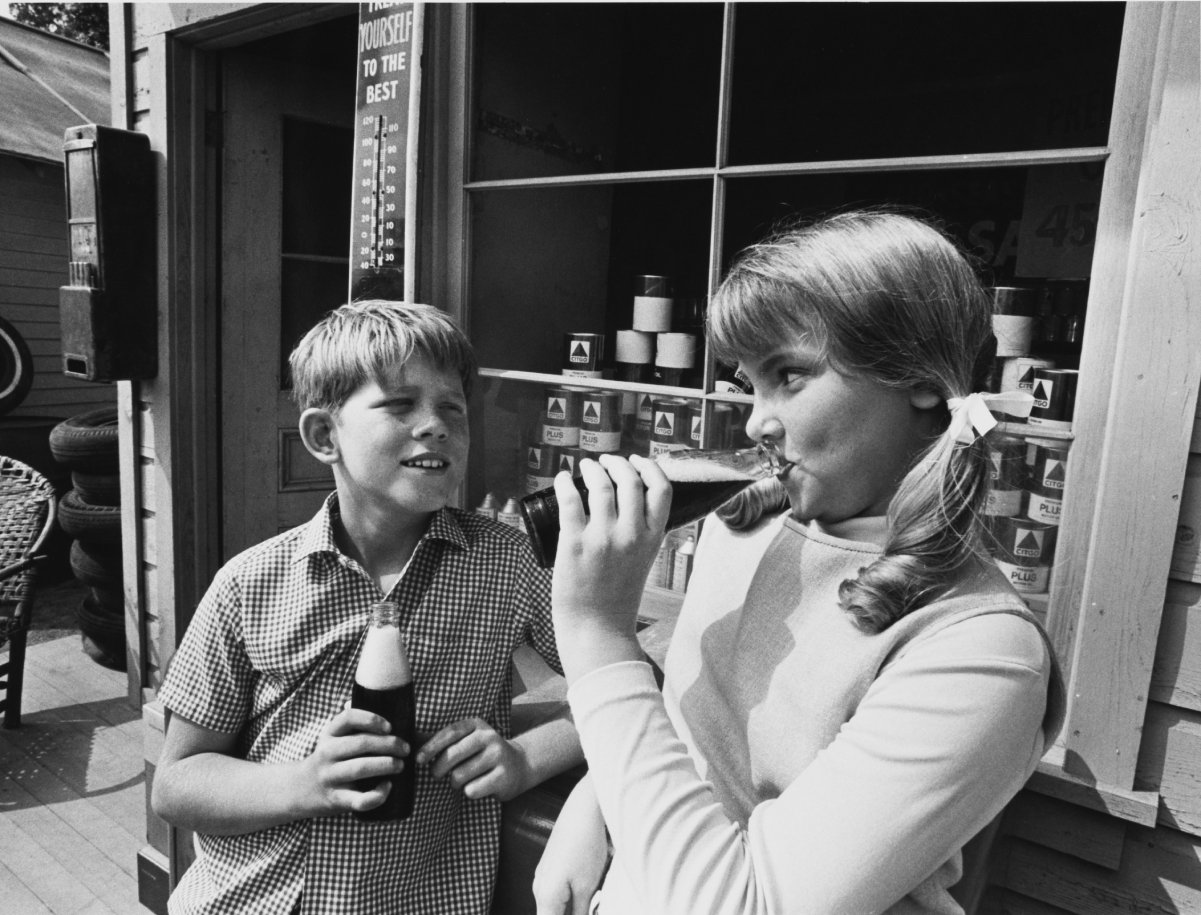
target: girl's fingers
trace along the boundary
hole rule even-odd
[[[615,514],[613,487],[613,483],[605,468],[596,460],[587,458],[577,463],[588,490],[588,513],[594,520],[606,524]]]
[[[644,526],[644,487],[641,477],[629,461],[610,455],[601,455],[598,460],[601,466],[611,478],[616,489],[617,520],[636,532]]]
[[[553,483],[558,504],[560,531],[564,533],[577,532],[583,529],[586,522],[587,516],[582,499],[573,482],[570,473],[566,471],[560,471],[555,477]]]
[[[666,526],[672,495],[672,487],[661,467],[656,461],[639,455],[632,455],[630,461],[632,466],[639,474],[645,490],[644,496],[645,514],[648,527],[655,531],[660,531]]]

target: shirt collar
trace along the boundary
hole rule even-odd
[[[339,511],[336,492],[329,495],[316,515],[305,524],[297,542],[297,546],[292,562],[297,562],[312,555],[324,553],[342,555],[334,539],[333,522]],[[452,509],[443,508],[433,515],[422,540],[441,540],[465,550],[469,547],[469,542],[457,517]]]

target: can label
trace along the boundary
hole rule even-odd
[[[1031,392],[1035,400],[1028,420],[1028,425],[1067,430],[1071,428],[1074,409],[1078,370],[1036,368]]]
[[[1029,519],[1047,525],[1059,525],[1062,511],[1062,499],[1056,496],[1051,496],[1031,492],[1029,496],[1026,514]]]
[[[546,408],[546,421],[561,425],[579,425],[581,412],[581,399],[579,390],[571,390],[564,388],[552,388],[547,391]]]
[[[687,411],[688,433],[688,439],[690,447],[700,449],[702,441],[701,431],[703,410],[700,404],[690,404]]]
[[[999,489],[995,488],[988,491],[984,509],[984,513],[989,516],[1006,517],[1020,514],[1023,494],[1021,489]]]
[[[1058,498],[1064,490],[1066,479],[1066,463],[1069,449],[1055,445],[1031,444],[1029,451],[1031,459],[1031,487],[1033,491]]]
[[[1012,436],[1003,436],[990,444],[988,454],[991,466],[990,478],[996,488],[1007,488],[1020,489],[1026,478],[1026,445],[1024,441]]]
[[[995,555],[997,559],[1021,565],[1049,564],[1054,554],[1057,528],[1051,525],[1018,517],[997,518],[993,526],[996,543]]]
[[[542,476],[534,474],[527,474],[526,479],[526,490],[527,494],[532,494],[553,485],[554,480],[553,476]]]
[[[691,447],[689,434],[688,415],[689,404],[685,401],[672,399],[654,400],[649,455],[654,457],[667,452]]]
[[[584,370],[591,372],[599,369],[603,358],[604,342],[604,335],[593,333],[570,333],[564,335],[564,370]]]
[[[544,444],[572,447],[578,447],[580,436],[580,426],[553,425],[548,423],[542,426],[542,439]]]
[[[1023,565],[1011,563],[998,559],[995,564],[1006,576],[1013,588],[1019,592],[1026,593],[1042,593],[1048,590],[1050,567],[1046,565]]]
[[[579,439],[580,450],[595,453],[615,453],[621,450],[621,431],[607,432],[585,429],[581,429]]]

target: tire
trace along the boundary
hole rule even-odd
[[[25,399],[33,383],[34,371],[31,352],[20,332],[7,320],[0,318],[0,416],[17,408]]]
[[[116,408],[107,407],[75,415],[64,420],[52,429],[49,436],[50,449],[56,461],[72,470],[78,470],[90,473],[116,473],[119,467],[118,454],[118,416]]]
[[[85,596],[77,609],[77,619],[81,633],[84,652],[97,663],[109,669],[124,671],[127,666],[125,648],[124,614],[107,612],[97,604],[91,596]]]
[[[90,587],[107,591],[120,590],[123,583],[122,557],[119,548],[115,550],[99,548],[92,544],[76,540],[70,546],[70,564],[75,578]]]
[[[58,522],[63,531],[74,538],[105,543],[116,543],[119,548],[121,533],[121,510],[119,506],[93,505],[84,501],[76,490],[69,490],[60,500],[58,510]]]
[[[92,585],[90,590],[94,601],[102,611],[112,614],[124,612],[124,595],[121,587],[102,586]]]
[[[82,501],[93,506],[119,506],[121,493],[120,475],[111,473],[98,473],[83,471],[71,471],[72,486]]]

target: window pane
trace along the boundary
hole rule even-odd
[[[470,333],[483,366],[558,374],[563,367],[564,334],[578,333],[603,334],[608,342],[606,362],[612,357],[617,331],[633,327],[635,278],[642,275],[668,276],[673,288],[664,297],[682,300],[705,295],[708,265],[711,182],[699,180],[630,185],[479,192],[472,194]],[[669,331],[687,333],[691,318],[671,314]]]
[[[285,253],[349,257],[354,147],[353,130],[289,118],[284,118],[282,246]]]
[[[726,267],[739,249],[763,237],[776,222],[796,215],[810,217],[856,206],[885,206],[907,208],[939,219],[959,242],[979,260],[986,282],[1002,285],[1026,279],[1087,277],[1090,272],[1101,184],[1101,163],[1089,163],[1021,168],[957,169],[923,171],[853,173],[743,179],[729,182],[723,263]]]
[[[475,71],[472,179],[484,180],[714,165],[722,19],[721,4],[503,4],[476,4],[474,11]]]
[[[750,3],[737,6],[731,125],[731,163],[736,164],[973,153],[1106,145],[1124,7],[1121,3],[1076,3]]]

